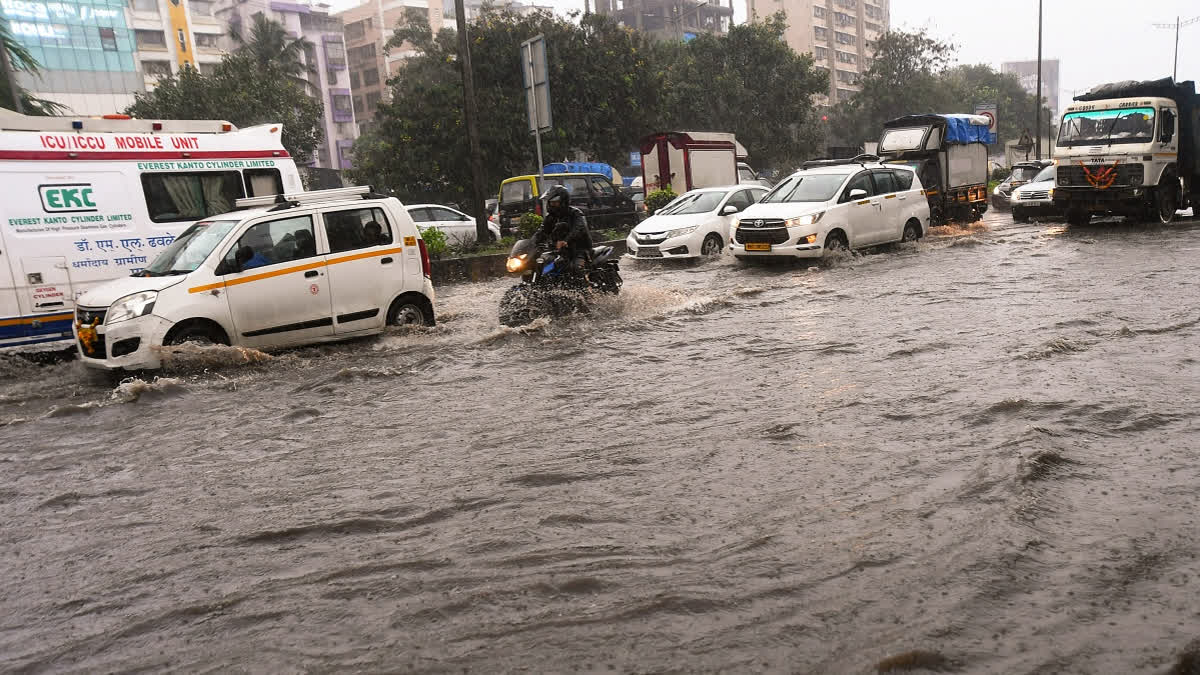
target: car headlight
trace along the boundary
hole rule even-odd
[[[692,233],[696,230],[698,226],[691,226],[689,227],[679,228],[668,231],[665,237],[668,239]]]
[[[110,324],[144,316],[152,311],[157,297],[157,291],[145,291],[124,296],[113,303],[108,310],[105,323]]]
[[[817,223],[822,217],[824,212],[817,212],[817,213],[801,216],[785,220],[784,223],[785,227],[807,226]]]
[[[1054,188],[1050,188],[1048,191],[1048,198],[1052,199],[1054,194]]]

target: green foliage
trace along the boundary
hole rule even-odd
[[[923,30],[918,32],[889,31],[879,38],[872,64],[863,74],[861,81],[862,92],[839,104],[832,115],[831,130],[840,144],[859,145],[865,141],[878,140],[884,122],[904,115],[927,113],[971,113],[979,103],[997,103],[999,115],[999,143],[1019,138],[1022,130],[1032,125],[1036,102],[1033,96],[1025,92],[1015,75],[998,73],[988,65],[950,65],[956,48],[951,44],[930,38]],[[1049,113],[1043,112],[1043,125]]]
[[[299,164],[311,159],[322,138],[320,123],[323,108],[320,101],[307,96],[302,88],[290,80],[284,71],[272,65],[264,67],[245,54],[236,53],[225,56],[212,75],[204,75],[187,65],[176,75],[162,78],[153,91],[135,94],[135,102],[123,112],[135,117],[147,119],[225,119],[240,127],[269,123],[282,124],[282,143]]]
[[[665,188],[652,191],[646,196],[645,203],[648,215],[653,215],[661,208],[673,200],[678,196],[669,186]]]
[[[305,76],[317,73],[315,67],[308,65],[305,60],[305,51],[314,47],[312,43],[303,37],[291,38],[282,24],[268,18],[261,13],[256,13],[253,17],[254,22],[250,29],[249,35],[243,36],[241,31],[231,27],[229,35],[237,45],[235,52],[261,68],[273,68],[303,89],[307,89],[310,85]]]
[[[426,228],[418,228],[422,238],[426,244],[426,248],[431,258],[439,258],[448,252],[450,248],[446,235],[443,231],[431,226]]]
[[[519,222],[518,228],[521,238],[525,239],[531,237],[541,226],[543,222],[543,217],[535,213],[530,212],[522,215]]]
[[[493,187],[505,178],[537,171],[534,144],[528,133],[519,52],[521,42],[540,33],[546,37],[553,102],[553,129],[541,138],[546,162],[579,153],[621,167],[641,136],[666,129],[711,129],[734,132],[762,167],[804,153],[804,130],[811,114],[810,96],[824,89],[826,78],[814,69],[810,57],[793,53],[781,40],[784,25],[778,17],[764,24],[734,27],[728,36],[703,36],[686,44],[661,42],[616,23],[611,17],[592,13],[573,20],[542,12],[524,14],[486,8],[469,26],[486,184]],[[403,200],[468,202],[470,181],[469,155],[462,110],[462,82],[454,30],[446,28],[433,35],[424,12],[410,12],[397,28],[389,44],[411,47],[418,55],[405,60],[389,81],[392,102],[380,105],[371,131],[355,144],[356,169],[351,174],[354,181],[389,187]]]
[[[11,32],[7,20],[0,15],[0,43],[7,52],[11,66],[15,71],[22,71],[35,75],[40,73],[40,65],[24,45],[17,41]],[[24,114],[30,115],[45,116],[64,114],[68,110],[63,106],[53,101],[38,98],[18,85],[17,90]],[[0,74],[0,107],[16,110],[15,101],[8,78]]]

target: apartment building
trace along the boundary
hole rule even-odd
[[[503,10],[513,12],[521,16],[526,16],[541,11],[554,12],[553,6],[547,5],[526,4],[512,0],[487,0],[486,4],[493,11]],[[485,4],[485,0],[464,0],[464,12],[466,21],[471,22],[480,15]],[[443,15],[448,22],[453,22],[456,16],[454,0],[443,0]]]
[[[747,0],[750,19],[768,17],[781,9],[786,12],[788,25],[784,40],[798,53],[812,53],[817,66],[830,75],[830,88],[828,94],[815,102],[820,105],[832,105],[851,97],[860,90],[859,81],[862,73],[870,66],[876,41],[890,26],[890,0]]]
[[[363,133],[370,127],[377,107],[388,95],[387,80],[395,69],[396,64],[414,53],[412,46],[405,44],[387,51],[383,47],[391,37],[395,28],[405,17],[409,8],[426,12],[432,30],[437,33],[443,26],[443,0],[368,0],[368,2],[340,12],[336,16],[344,25],[347,62],[349,71],[348,80],[359,133]]]
[[[130,0],[129,4],[138,62],[145,90],[152,89],[160,78],[178,73],[184,65],[188,65],[206,74],[220,62],[224,54],[220,42],[225,29],[214,14],[214,3],[210,0]]]
[[[724,4],[720,0],[708,1],[684,0],[595,0],[595,13],[610,15],[625,26],[647,33],[659,40],[688,41],[703,33],[726,34],[732,23],[734,11],[731,0]]]

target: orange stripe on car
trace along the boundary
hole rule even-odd
[[[885,196],[885,199],[892,199],[896,197],[896,195],[894,194],[889,194]]]
[[[200,286],[189,288],[189,293],[199,293],[230,286],[242,284],[289,274],[296,272],[306,271],[335,264],[403,252],[402,246],[395,248],[343,256],[326,260],[294,266],[278,270],[274,270]]]

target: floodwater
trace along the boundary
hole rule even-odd
[[[497,326],[496,309],[507,280],[442,288],[438,327],[268,356],[246,350],[193,350],[172,355],[165,373],[111,385],[71,361],[40,365],[9,357],[0,362],[0,670],[17,672],[230,671],[866,673],[935,670],[976,673],[1200,673],[1200,222],[1170,226],[1014,224],[999,214],[972,229],[945,229],[922,241],[816,266],[743,267],[728,261],[689,266],[625,264],[626,290],[592,314],[511,330]]]

